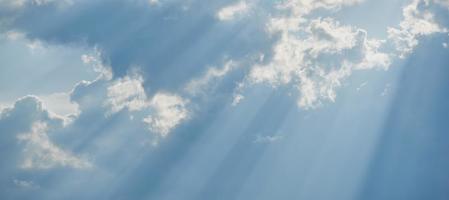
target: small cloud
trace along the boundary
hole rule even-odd
[[[248,11],[249,10],[249,6],[245,1],[241,1],[239,2],[225,7],[219,10],[219,11],[217,14],[217,18],[222,21],[227,21],[235,19],[235,17],[244,13]]]
[[[399,58],[404,58],[408,55],[412,53],[414,49],[419,43],[419,37],[426,36],[437,33],[446,33],[449,31],[445,28],[444,28],[439,24],[430,10],[430,8],[435,2],[431,1],[427,1],[423,5],[424,1],[419,0],[415,0],[403,8],[403,20],[400,22],[399,27],[394,28],[390,27],[387,32],[388,34],[388,39],[396,46],[396,50],[399,54]]]
[[[9,40],[13,41],[17,40],[22,39],[24,38],[24,34],[20,32],[14,31],[9,31],[5,33],[6,38]]]
[[[38,41],[40,40],[34,40],[36,41],[32,41],[27,44],[27,46],[31,51],[32,53],[36,53],[36,52],[45,50],[44,46],[43,46],[42,42]]]
[[[35,182],[24,180],[14,179],[13,181],[14,185],[20,188],[25,189],[36,189],[40,187],[34,183]]]
[[[137,74],[132,76],[127,76],[114,81],[112,85],[107,88],[107,95],[108,97],[105,104],[111,108],[111,112],[114,113],[126,108],[131,111],[137,111],[142,109],[148,106],[147,97],[143,85],[143,78]]]
[[[112,71],[110,67],[103,64],[101,57],[101,54],[96,48],[95,51],[93,54],[83,54],[81,57],[82,62],[87,65],[91,65],[94,71],[100,74],[99,77],[107,80],[111,80],[113,75]]]
[[[443,48],[448,48],[449,47],[448,43],[444,42],[445,43],[442,43]]]
[[[194,96],[202,93],[208,90],[211,86],[214,81],[218,81],[229,73],[233,70],[237,68],[237,63],[232,60],[230,60],[225,63],[223,67],[219,68],[215,67],[209,68],[206,73],[202,76],[198,78],[194,79],[187,83],[185,90],[190,94]]]
[[[381,96],[385,96],[389,94],[391,90],[391,85],[389,84],[387,84],[381,94]]]
[[[237,106],[244,98],[244,96],[240,94],[236,94],[236,96],[235,94],[231,105],[233,106]]]
[[[283,139],[283,136],[281,135],[268,136],[264,136],[258,135],[254,141],[253,141],[254,143],[263,144],[267,144],[271,143],[278,142],[278,141]]]
[[[363,82],[360,86],[356,88],[356,91],[360,91],[361,89],[367,85],[367,82]]]
[[[176,95],[164,93],[157,93],[151,100],[149,103],[150,107],[154,112],[142,120],[148,125],[150,130],[158,134],[163,137],[167,136],[170,131],[177,126],[183,121],[187,119],[189,115],[187,108],[188,101]]]

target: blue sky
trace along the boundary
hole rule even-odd
[[[394,200],[449,199],[449,139],[449,2],[444,0],[229,0],[198,1],[194,0],[0,0],[0,184],[0,199],[155,199],[168,200],[191,199],[217,199]]]

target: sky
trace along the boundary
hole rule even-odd
[[[0,0],[0,199],[100,199],[213,200],[218,199],[267,200],[276,199],[321,200],[445,200],[449,199],[449,70],[449,0],[115,0]]]

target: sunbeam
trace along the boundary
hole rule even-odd
[[[0,199],[105,199],[208,200],[223,199],[262,200],[285,199],[324,200],[395,200],[448,199],[449,161],[446,157],[449,110],[449,72],[449,4],[444,0],[226,0],[201,1],[197,0],[63,0],[0,0],[0,164]]]

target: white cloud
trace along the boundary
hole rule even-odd
[[[419,37],[429,35],[434,33],[438,33],[447,32],[448,30],[440,26],[435,19],[435,15],[430,11],[429,6],[435,1],[425,0],[414,0],[403,9],[403,19],[400,23],[398,28],[388,28],[388,38],[394,42],[398,55],[402,58],[411,53],[416,46],[418,45],[419,41]]]
[[[55,93],[47,95],[40,95],[39,97],[43,102],[46,108],[52,112],[53,112],[58,115],[63,116],[72,115],[76,115],[79,113],[79,109],[78,104],[71,102],[69,93],[65,93],[61,92],[63,93]]]
[[[11,107],[11,103],[7,102],[0,102],[0,113],[5,109]]]
[[[340,87],[342,82],[346,77],[350,76],[353,70],[360,70],[376,68],[376,67],[386,69],[391,63],[389,55],[378,50],[384,41],[368,38],[365,30],[355,28],[355,27],[343,25],[331,18],[309,20],[302,21],[297,24],[288,23],[278,24],[279,20],[271,21],[276,24],[269,24],[269,30],[280,33],[281,37],[273,49],[274,54],[272,60],[267,64],[257,64],[253,66],[248,77],[250,84],[267,83],[275,87],[282,85],[292,84],[299,92],[298,105],[306,109],[315,107],[321,104],[323,100],[335,101],[336,95],[336,89]]]
[[[125,108],[131,111],[145,113],[151,113],[141,120],[146,124],[147,124],[150,131],[157,134],[162,137],[164,137],[169,134],[171,130],[180,124],[180,123],[188,118],[189,114],[187,107],[189,101],[178,95],[164,92],[157,92],[153,97],[147,97],[143,85],[143,78],[137,74],[126,76],[115,81],[107,88],[107,97],[104,104],[109,107],[112,113],[117,112]],[[214,76],[218,74],[213,73],[208,76]],[[207,80],[201,80],[204,81],[209,81]]]
[[[112,112],[117,112],[125,108],[131,111],[135,111],[140,110],[148,106],[146,101],[147,97],[143,85],[143,78],[137,74],[132,76],[126,76],[115,81],[107,89],[107,96],[106,105],[110,107]]]
[[[237,67],[237,63],[232,60],[231,60],[227,62],[226,62],[222,68],[213,67],[208,69],[205,74],[204,74],[200,77],[196,79],[192,79],[191,81],[187,83],[185,89],[189,94],[194,95],[204,92],[210,87],[212,82],[215,82],[226,75]]]
[[[245,13],[249,10],[249,6],[247,2],[246,4],[246,1],[241,1],[236,3],[225,7],[219,10],[217,14],[217,17],[219,20],[226,21],[235,19],[236,17]]]
[[[94,71],[100,74],[98,78],[106,79],[107,80],[111,80],[113,76],[112,69],[108,66],[104,65],[101,59],[101,54],[99,50],[98,49],[94,49],[94,53],[90,54],[83,54],[81,57],[81,59],[85,65],[86,64],[91,65]]]
[[[160,136],[164,137],[174,128],[180,123],[188,118],[189,114],[187,108],[188,101],[176,95],[165,93],[158,93],[150,100],[149,105],[153,111],[152,114],[143,119],[144,122],[149,125],[150,131],[160,134]]]
[[[18,136],[18,140],[25,143],[25,148],[23,152],[24,156],[24,160],[21,167],[25,169],[47,169],[57,167],[70,167],[78,169],[82,169],[89,168],[92,166],[88,161],[81,159],[64,150],[52,143],[48,137],[47,133],[48,127],[47,123],[41,121],[33,122],[32,129],[29,133],[22,134]]]

